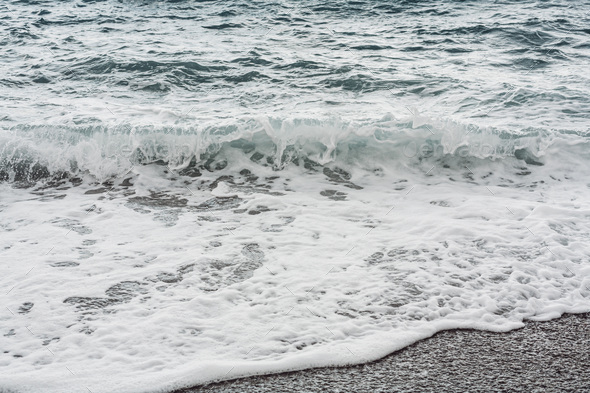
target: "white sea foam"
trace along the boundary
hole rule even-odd
[[[120,187],[121,177],[109,193],[84,194],[100,185],[34,191],[1,185],[2,258],[0,286],[8,291],[0,313],[2,386],[22,391],[55,392],[163,391],[218,379],[318,366],[353,364],[377,358],[444,329],[469,328],[504,331],[520,327],[524,318],[547,319],[569,312],[590,312],[589,220],[590,210],[586,169],[571,170],[575,159],[548,155],[545,166],[533,166],[525,176],[522,161],[508,158],[498,162],[448,157],[444,160],[385,167],[376,172],[350,167],[351,179],[341,172],[312,172],[293,165],[279,172],[236,158],[221,172],[193,178],[175,176],[162,166],[135,166],[128,175],[134,186]],[[223,174],[234,177],[222,178],[211,188],[211,182]]]

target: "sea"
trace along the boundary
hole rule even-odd
[[[179,388],[251,375],[372,361],[445,329],[478,329],[503,332],[522,327],[525,320],[545,320],[590,309],[590,1],[549,1],[253,0],[199,1],[175,0],[3,0],[0,9],[0,392],[169,392]]]

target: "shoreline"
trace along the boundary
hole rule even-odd
[[[404,392],[411,391],[456,392],[518,391],[535,392],[560,391],[590,391],[590,313],[577,314],[564,314],[559,318],[544,322],[526,321],[524,327],[504,333],[465,329],[445,330],[373,362],[352,366],[319,368],[265,375],[259,375],[214,383],[177,390],[172,393],[247,392],[317,392],[321,391],[340,392]]]

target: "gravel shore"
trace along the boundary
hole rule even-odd
[[[524,328],[505,333],[496,333],[472,330],[458,330],[444,331],[374,362],[357,366],[314,369],[270,375],[255,376],[181,390],[174,393],[236,392],[411,392],[590,392],[590,318],[590,314],[565,315],[558,319],[545,322],[527,322]]]

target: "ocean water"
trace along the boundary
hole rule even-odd
[[[465,328],[505,331],[521,327],[525,319],[552,319],[566,312],[590,312],[590,2],[540,1],[519,2],[365,1],[71,1],[9,0],[0,3],[0,334],[0,391],[35,392],[161,392],[220,379],[321,366],[354,364],[376,359],[444,329]]]

